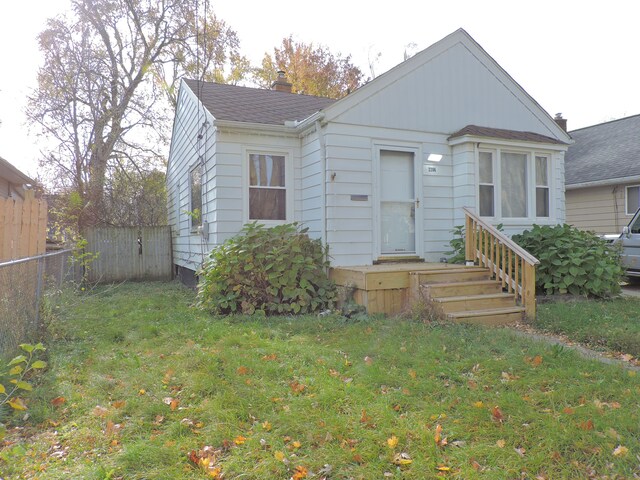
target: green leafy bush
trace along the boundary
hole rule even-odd
[[[554,226],[542,226],[534,225],[532,229],[513,236],[513,240],[540,260],[540,264],[536,267],[536,286],[538,291],[548,294],[567,293],[578,295],[601,297],[609,297],[619,293],[623,270],[620,263],[619,250],[607,243],[591,232],[585,232],[566,224]]]
[[[452,250],[444,253],[447,255],[451,255],[448,260],[448,263],[457,264],[464,264],[466,260],[465,230],[465,225],[458,225],[451,231],[453,238],[448,242]],[[498,231],[503,232],[503,225],[502,223],[495,226]]]
[[[6,428],[2,422],[6,414],[6,410],[7,406],[16,411],[22,411],[27,409],[26,403],[19,395],[33,390],[32,385],[27,381],[33,372],[44,369],[47,364],[43,360],[36,359],[37,355],[46,349],[41,343],[35,345],[29,344],[21,344],[20,347],[25,353],[17,356],[7,363],[0,364],[0,444],[4,437]]]
[[[336,295],[335,285],[327,277],[326,270],[328,266],[327,251],[318,240],[311,240],[306,233],[308,229],[300,229],[297,224],[287,224],[269,228],[253,222],[245,226],[240,234],[230,239],[212,251],[199,273],[198,303],[200,307],[217,314],[239,313],[252,314],[295,314],[310,313],[332,306]]]

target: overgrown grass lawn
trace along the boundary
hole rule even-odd
[[[565,302],[548,303],[539,306],[536,327],[554,334],[563,334],[575,341],[583,343],[595,348],[612,350],[640,358],[640,298],[623,297],[612,300]]]
[[[48,346],[50,367],[29,399],[30,418],[25,423],[17,419],[0,454],[0,477],[7,479],[191,479],[221,477],[228,479],[383,479],[475,478],[498,479],[630,478],[639,473],[640,383],[634,373],[579,358],[572,351],[524,340],[508,330],[449,325],[426,325],[410,320],[376,319],[354,322],[337,316],[272,318],[240,317],[214,318],[190,308],[194,294],[176,284],[149,283],[104,288],[65,303],[50,328],[53,336]],[[212,460],[208,471],[189,460],[204,457]]]

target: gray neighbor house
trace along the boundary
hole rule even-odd
[[[569,147],[565,155],[565,180],[566,222],[581,229],[594,231],[600,234],[608,234],[619,233],[629,222],[640,205],[640,115],[635,115],[575,130],[569,132],[575,143]]]

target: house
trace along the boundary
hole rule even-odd
[[[26,186],[35,186],[35,181],[30,178],[19,170],[6,160],[0,157],[0,198],[11,198],[11,197],[24,199]]]
[[[640,205],[640,114],[571,131],[570,134],[575,142],[567,151],[565,160],[566,180],[566,221],[579,228],[602,234],[620,233],[623,227],[627,225]]]
[[[270,225],[297,220],[309,228],[309,234],[328,244],[332,266],[370,265],[389,260],[441,261],[446,255],[454,226],[465,224],[464,207],[469,207],[492,224],[503,224],[506,234],[518,233],[534,224],[557,224],[565,221],[564,186],[564,155],[571,140],[566,131],[461,28],[338,101],[290,93],[290,86],[282,74],[269,90],[185,80],[180,85],[167,171],[169,221],[173,229],[173,256],[178,274],[191,278],[205,255],[212,248],[239,232],[245,222],[258,221]]]

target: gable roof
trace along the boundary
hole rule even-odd
[[[7,180],[11,183],[20,185],[25,184],[35,184],[35,181],[23,173],[6,160],[0,157],[0,178],[3,178]]]
[[[329,121],[348,112],[384,90],[398,84],[405,77],[417,71],[429,63],[440,58],[457,46],[461,46],[492,76],[496,83],[501,85],[522,108],[530,113],[531,117],[536,119],[540,132],[558,140],[562,143],[571,143],[571,138],[536,101],[463,29],[460,28],[359,88],[352,93],[325,109],[325,118]],[[440,133],[450,133],[464,127],[465,122]],[[464,101],[461,94],[455,101]],[[501,128],[508,128],[508,125],[494,125]],[[442,99],[438,98],[435,104],[441,104]],[[465,84],[459,83],[458,87]]]
[[[283,125],[285,121],[300,121],[335,102],[334,99],[256,88],[245,87],[184,79],[185,83],[213,116],[217,120],[233,121],[237,122],[278,125]]]
[[[564,145],[566,143],[554,138],[531,132],[526,132],[511,130],[477,126],[475,125],[469,125],[448,137],[448,139],[451,139],[468,135],[472,136],[511,140],[551,144],[557,144]]]
[[[567,185],[574,185],[587,183],[613,181],[617,179],[623,182],[626,177],[640,177],[640,115],[632,116],[576,130],[569,132],[575,141],[565,154],[565,176]]]

